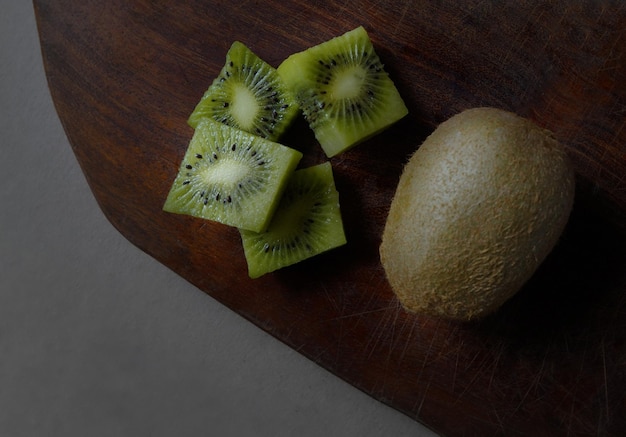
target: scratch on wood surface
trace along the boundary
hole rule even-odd
[[[344,339],[344,335],[345,331],[343,318],[337,318],[336,320],[339,326],[335,328],[335,345],[334,362],[336,363],[340,362],[340,355],[342,352],[342,347]],[[343,314],[345,306],[344,301],[338,302],[338,298],[342,295],[338,294],[330,293],[326,285],[321,281],[320,286],[324,295],[334,310],[338,314]]]
[[[455,402],[456,403],[460,402],[465,395],[471,391],[471,389],[483,374],[484,369],[486,368],[486,364],[488,364],[488,359],[489,355],[484,355],[478,363],[478,368],[473,372],[473,376],[468,382],[466,386],[460,394],[456,397]],[[479,356],[483,355],[482,351],[477,351],[474,355],[470,361],[471,364],[477,361]],[[468,364],[467,368],[471,367]]]
[[[402,335],[403,328],[405,324],[399,326],[398,320],[400,312],[397,306],[392,310],[392,318],[391,322],[393,329],[391,334],[391,338],[388,349],[387,354],[387,364],[391,361],[393,357],[393,352],[395,347],[396,341],[396,327],[399,327],[399,337],[403,336]]]
[[[536,371],[535,376],[524,392],[520,400],[515,408],[514,407],[513,413],[520,411],[523,407],[531,392],[539,387],[542,378],[546,363],[547,359],[547,355],[550,348],[548,347],[545,352],[541,362],[540,368]]]
[[[398,320],[399,312],[397,306],[395,308],[391,308],[389,320],[387,324],[391,326],[390,338],[388,344],[387,349],[387,353],[386,358],[384,362],[384,370],[380,388],[381,392],[386,393],[387,391],[387,385],[388,379],[392,373],[389,369],[392,363],[395,363],[393,359],[394,345],[396,341],[396,328],[398,324]]]
[[[415,318],[406,318],[403,324],[402,328],[403,330],[408,329],[408,334],[401,352],[399,359],[403,360],[407,353],[418,340],[414,338],[415,336],[415,332],[419,332],[419,321]],[[397,312],[402,310],[400,305],[398,302],[397,307]]]
[[[251,7],[247,5],[250,3],[250,0],[246,0],[238,2],[237,2],[233,4],[233,9],[238,10],[242,10],[250,8]]]
[[[432,379],[431,377],[427,383],[423,395],[420,400],[418,405],[417,406],[416,413],[419,417],[421,415],[421,411],[423,407],[424,403],[427,398],[427,395],[431,385]]]
[[[341,313],[339,306],[337,303],[336,299],[334,294],[329,293],[328,289],[324,283],[322,281],[321,286],[322,290],[327,299],[330,303],[333,308],[336,312]]]
[[[585,340],[586,345],[583,349],[583,352],[580,358],[580,366],[575,378],[574,382],[565,387],[572,401],[567,422],[567,430],[566,435],[571,435],[573,431],[577,429],[576,423],[581,421],[576,409],[576,392],[579,386],[579,384],[583,379],[586,372],[587,350],[588,340]]]
[[[394,36],[396,35],[406,16],[408,11],[413,8],[413,1],[408,1],[410,2],[406,2],[402,10],[400,15],[396,21],[394,28],[391,34]]]
[[[506,53],[504,58],[501,63],[503,65],[508,65],[510,59],[513,54],[513,49],[521,47],[525,47],[529,37],[525,37],[520,43],[520,38],[527,33],[522,29],[515,32],[514,39],[509,46],[509,49]],[[541,2],[537,2],[529,16],[535,16],[536,10],[542,5]],[[533,23],[528,22],[525,26],[530,27]],[[543,15],[543,11],[542,11],[539,19]]]
[[[604,387],[605,407],[606,411],[605,414],[606,418],[606,422],[609,423],[610,417],[610,407],[608,389],[607,367],[606,358],[605,342],[603,338],[601,345],[601,353],[603,369],[603,374],[604,382],[603,389]]]
[[[501,435],[506,435],[506,427],[497,407],[496,405],[496,408],[492,408],[492,412],[495,417],[497,421],[497,425],[501,432]]]
[[[458,373],[458,368],[461,355],[460,352],[457,351],[454,367],[453,372],[452,379],[451,392],[454,393],[456,389],[456,384]]]
[[[394,327],[392,324],[390,328],[386,315],[383,315],[379,320],[377,325],[375,326],[373,334],[368,341],[365,348],[369,351],[367,358],[370,359],[383,338],[385,336],[389,334],[389,329]],[[385,307],[385,313],[396,306],[394,304],[389,306]]]
[[[345,319],[353,318],[355,317],[359,318],[376,313],[387,311],[390,307],[390,306],[386,307],[383,307],[370,310],[368,310],[341,315],[330,319],[328,320],[331,321]]]
[[[502,346],[498,347],[498,352],[497,352],[493,361],[492,369],[488,384],[487,386],[490,391],[493,386],[494,381],[496,378],[496,374],[498,369],[498,365],[502,356],[504,352],[504,350]]]
[[[417,375],[416,380],[419,381],[422,379],[422,376],[427,366],[431,359],[432,352],[435,348],[433,347],[438,340],[439,336],[437,335],[440,329],[442,321],[437,321],[435,328],[431,334],[431,339],[426,350],[425,349],[424,356],[421,366]]]

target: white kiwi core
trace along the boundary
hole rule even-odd
[[[237,84],[233,86],[233,97],[231,107],[233,116],[242,129],[250,129],[252,128],[259,109],[257,101],[252,91],[243,84]]]
[[[209,185],[222,184],[228,186],[228,185],[233,186],[243,179],[250,171],[249,167],[244,163],[232,160],[225,160],[219,161],[219,160],[211,166],[210,171],[208,168],[200,174],[205,184]]]
[[[366,73],[361,66],[357,65],[348,68],[340,72],[338,72],[331,84],[330,93],[331,98],[338,100],[354,98],[358,98],[363,88],[366,76]]]

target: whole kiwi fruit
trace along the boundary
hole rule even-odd
[[[574,171],[564,148],[551,133],[527,119],[506,111],[494,108],[472,108],[457,114],[438,126],[416,151],[405,166],[392,201],[382,237],[380,256],[388,281],[403,307],[410,311],[457,320],[479,319],[495,311],[525,284],[557,243],[567,222],[574,200],[575,182]]]

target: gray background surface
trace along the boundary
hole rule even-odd
[[[89,190],[55,112],[45,79],[32,3],[22,0],[0,0],[0,405],[0,436],[330,436],[433,436],[419,424],[348,385],[230,311],[130,244],[104,218]]]

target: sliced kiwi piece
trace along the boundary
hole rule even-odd
[[[219,222],[228,225],[259,232],[266,228],[277,206],[287,181],[302,157],[301,152],[207,118],[200,121],[196,128],[165,203],[163,209],[169,212],[189,215]]]
[[[303,113],[320,144],[328,157],[335,156],[385,129],[406,115],[408,110],[397,89],[385,70],[365,29],[361,26],[344,34],[301,52],[292,55],[282,62],[277,70],[294,94]]]
[[[331,164],[328,162],[295,171],[290,178],[282,198],[266,231],[261,233],[240,230],[250,278],[256,278],[276,270],[296,263],[345,244],[346,240],[340,211],[339,196],[335,187]]]
[[[189,126],[195,128],[201,119],[209,117],[215,120],[274,141],[278,140],[300,112],[294,98],[274,68],[260,58],[241,42],[235,41],[227,53],[225,63],[220,73],[208,88],[188,119]]]

